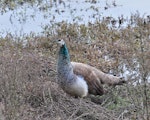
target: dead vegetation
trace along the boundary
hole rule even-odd
[[[0,71],[1,77],[0,86],[1,110],[0,108],[1,119],[16,119],[21,120],[30,119],[28,120],[39,119],[47,120],[49,119],[53,120],[64,119],[68,120],[75,119],[82,119],[86,120],[91,119],[104,119],[109,120],[116,119],[115,113],[99,105],[94,104],[94,103],[87,99],[76,99],[69,96],[65,94],[57,84],[56,82],[55,63],[55,59],[48,57],[43,56],[38,52],[34,52],[30,50],[25,49],[21,50],[17,49],[16,50],[10,51],[11,50],[5,51],[5,50],[1,52],[0,60],[1,64],[0,69],[1,67],[1,73]]]
[[[12,36],[6,36],[5,38],[1,38],[0,43],[0,120],[40,120],[38,119],[46,120],[105,120],[129,120],[142,119],[149,120],[150,104],[149,74],[150,44],[150,26],[149,22],[145,27],[141,18],[136,18],[136,25],[131,27],[129,26],[123,29],[117,30],[115,28],[109,29],[105,21],[95,23],[87,26],[79,25],[69,25],[66,23],[59,24],[63,26],[56,26],[54,30],[56,34],[46,36],[30,36],[26,37],[27,42],[23,45],[23,41],[12,40]],[[107,73],[121,75],[128,71],[125,77],[128,81],[128,85],[112,88],[105,86],[105,87],[109,92],[105,95],[101,96],[89,96],[83,99],[70,97],[70,96],[63,92],[56,82],[56,60],[57,46],[52,41],[60,37],[65,39],[69,48],[72,61],[82,62],[96,67]],[[49,29],[44,31],[51,30]]]

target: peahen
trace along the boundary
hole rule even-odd
[[[67,93],[73,96],[78,97],[83,97],[87,96],[87,94],[101,95],[105,94],[105,90],[103,88],[102,84],[115,85],[121,85],[127,81],[125,81],[120,79],[119,77],[110,75],[105,73],[104,73],[96,68],[86,64],[74,62],[71,62],[70,59],[69,52],[66,45],[64,40],[62,39],[60,39],[56,41],[58,43],[60,47],[58,55],[57,71],[58,77],[58,82],[62,89]]]

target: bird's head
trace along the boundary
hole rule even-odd
[[[66,42],[62,39],[59,39],[56,41],[59,46],[63,46],[65,43]]]

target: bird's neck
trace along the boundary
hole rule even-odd
[[[61,47],[58,54],[58,60],[57,67],[58,77],[58,81],[65,82],[70,82],[68,83],[72,82],[73,83],[75,79],[75,77],[73,73],[73,68],[71,64],[70,59],[69,52],[66,45],[65,45],[61,46]]]
[[[61,61],[68,62],[70,63],[70,59],[69,52],[67,48],[66,44],[65,44],[61,46],[59,52],[59,58]]]

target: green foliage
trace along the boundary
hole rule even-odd
[[[113,101],[115,102],[107,106],[107,108],[112,110],[121,108],[129,105],[129,102],[128,104],[125,98],[121,98],[120,96],[113,96],[112,101]]]

